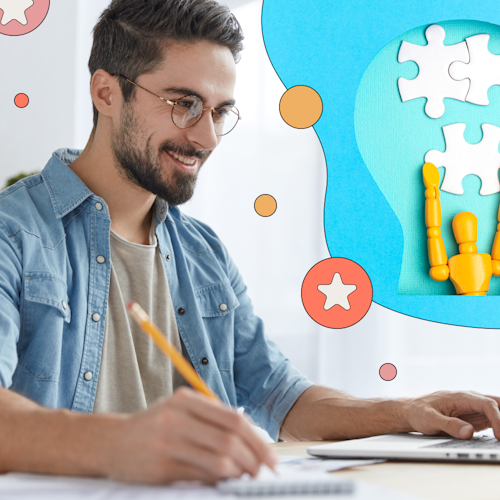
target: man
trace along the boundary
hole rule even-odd
[[[336,439],[412,430],[433,434],[443,431],[464,439],[477,430],[491,426],[500,438],[499,398],[472,393],[438,393],[420,398],[393,400],[361,400],[328,388],[315,386],[297,371],[264,334],[262,323],[253,313],[243,280],[219,239],[205,224],[183,215],[177,207],[191,197],[198,172],[222,138],[237,124],[239,114],[234,105],[235,62],[241,49],[242,32],[236,20],[225,7],[211,0],[113,0],[96,25],[89,64],[95,125],[85,150],[59,149],[40,173],[19,182],[0,194],[0,418],[0,470],[105,476],[127,481],[164,483],[179,479],[197,479],[210,482],[248,472],[255,475],[261,464],[274,465],[276,456],[255,434],[247,421],[228,406],[243,406],[249,415],[275,439]],[[171,365],[126,315],[125,306],[130,298],[138,301],[226,405],[215,403],[187,388]]]

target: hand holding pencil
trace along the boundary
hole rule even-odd
[[[172,362],[197,391],[182,387],[176,389],[171,397],[158,401],[146,410],[122,416],[124,421],[112,434],[111,443],[112,455],[106,457],[110,476],[118,480],[147,482],[153,484],[166,483],[176,480],[198,480],[213,483],[225,478],[238,477],[245,473],[256,476],[262,463],[274,469],[277,462],[276,454],[256,433],[248,421],[229,406],[224,405],[184,358],[168,341],[161,332],[150,320],[147,314],[136,303],[130,303],[127,307],[132,316]]]

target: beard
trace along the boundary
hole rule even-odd
[[[130,106],[124,105],[122,122],[118,133],[113,132],[111,145],[116,159],[116,164],[122,176],[123,176],[134,184],[159,197],[167,202],[169,206],[176,206],[187,202],[193,195],[199,170],[211,152],[204,150],[199,151],[189,144],[177,144],[168,140],[162,143],[158,155],[147,141],[145,152],[134,147],[140,134],[140,128]],[[184,172],[174,167],[168,181],[165,179],[161,156],[164,150],[186,157],[195,157],[199,159],[199,166],[198,171],[194,173]]]

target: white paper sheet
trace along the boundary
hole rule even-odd
[[[233,500],[252,497],[239,497],[221,492],[216,488],[194,483],[180,483],[170,486],[153,486],[135,485],[117,482],[109,479],[69,477],[19,473],[0,474],[0,500],[7,500],[147,500],[207,500],[216,499]],[[303,475],[311,474],[312,476],[357,465],[366,465],[379,462],[372,460],[324,460],[313,458],[290,456],[281,456],[277,469],[279,474],[283,476],[298,474]],[[359,481],[355,481],[354,494],[344,495],[331,495],[327,497],[319,495],[297,495],[259,496],[259,500],[269,500],[273,499],[290,500],[333,498],[340,500],[417,500],[414,497]],[[267,470],[262,474],[268,476],[271,472]]]
[[[286,469],[292,471],[316,471],[331,472],[357,466],[362,466],[386,462],[388,460],[382,459],[325,459],[309,457],[286,455],[280,455],[278,468],[286,464]]]

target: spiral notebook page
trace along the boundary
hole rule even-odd
[[[352,495],[355,490],[355,484],[352,480],[339,479],[323,471],[313,470],[308,471],[289,469],[286,464],[277,466],[274,472],[264,466],[257,477],[253,478],[246,474],[241,479],[231,479],[219,482],[217,486],[222,492],[238,495],[249,496],[256,495],[260,497],[264,495],[294,495],[298,494],[323,495]]]
[[[279,463],[274,472],[263,465],[258,476],[254,478],[246,474],[241,478],[222,481],[216,486],[222,491],[238,495],[274,495],[301,494],[318,495],[322,494],[337,495],[352,495],[355,491],[355,485],[353,481],[338,478],[328,473],[329,472],[355,466],[374,464],[385,460],[324,460],[316,458],[284,455],[279,457]]]
[[[150,486],[125,484],[106,479],[99,479],[55,476],[21,473],[0,474],[0,499],[5,500],[73,500],[171,500],[234,500],[243,498],[236,495],[223,493],[216,488],[193,483],[186,483],[169,486]],[[344,500],[417,500],[415,497],[396,491],[360,481],[355,483],[355,493],[337,495],[326,497]],[[273,499],[288,500],[320,499],[325,497],[317,495],[281,495],[279,496],[258,496],[259,500],[269,500]]]

